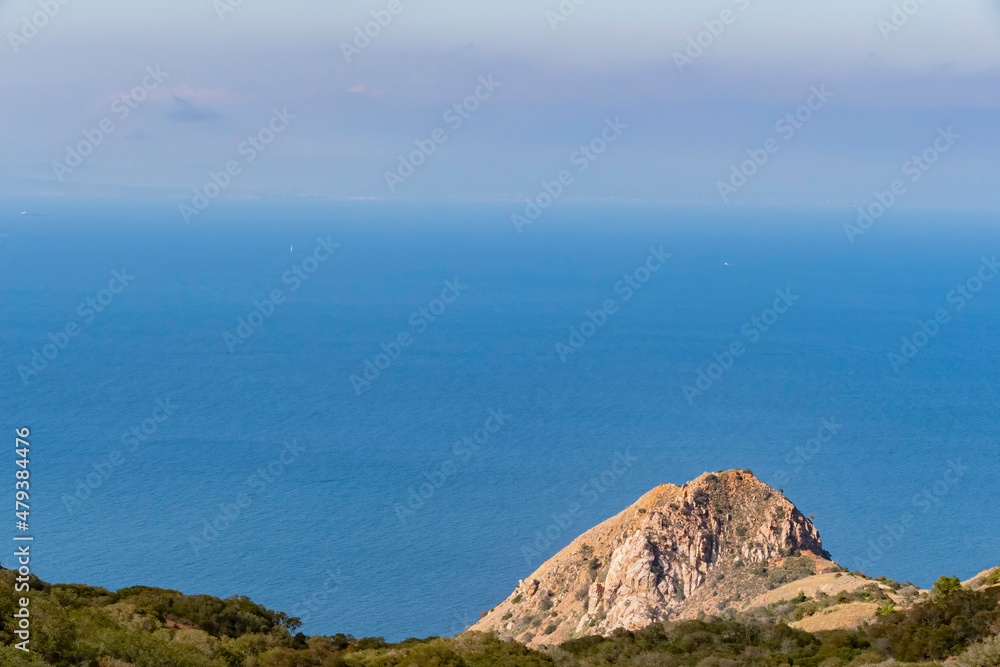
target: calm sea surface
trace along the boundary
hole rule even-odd
[[[0,220],[0,417],[12,445],[16,425],[32,427],[32,496],[37,572],[46,580],[117,588],[141,584],[223,596],[239,594],[306,619],[305,632],[400,638],[457,632],[506,595],[544,559],[657,484],[681,483],[707,470],[749,468],[814,517],[827,548],[843,565],[926,585],[942,573],[966,577],[1000,562],[1000,416],[1000,277],[977,284],[983,258],[1000,251],[1000,236],[991,221],[970,216],[893,213],[850,244],[841,227],[853,219],[849,210],[655,210],[637,207],[567,207],[549,212],[518,236],[509,220],[515,205],[214,204],[193,226],[181,223],[175,204],[28,203],[27,209],[52,215],[22,216],[17,201]],[[837,434],[810,443],[826,420]]]

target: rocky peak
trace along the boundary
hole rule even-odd
[[[556,643],[588,634],[605,634],[617,628],[638,629],[657,621],[698,617],[701,612],[714,614],[728,607],[740,609],[769,588],[789,580],[837,567],[827,560],[817,529],[788,499],[753,476],[749,471],[734,470],[715,474],[709,472],[682,486],[664,485],[651,490],[630,507],[580,536],[540,567],[475,626],[475,630],[489,631],[533,645]]]

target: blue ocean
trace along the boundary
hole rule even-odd
[[[301,617],[307,634],[348,633],[392,639],[458,633],[578,534],[624,508],[657,484],[684,482],[706,471],[747,467],[814,517],[828,551],[844,566],[927,586],[942,573],[966,578],[1000,562],[1000,416],[1000,278],[992,268],[1000,243],[995,221],[971,214],[893,212],[849,241],[850,209],[655,208],[629,204],[555,207],[518,233],[510,222],[517,203],[407,205],[375,202],[217,202],[188,226],[181,221],[175,202],[10,201],[0,227],[0,414],[11,446],[16,426],[31,428],[33,566],[43,579],[108,587],[147,585],[226,597],[237,594]]]

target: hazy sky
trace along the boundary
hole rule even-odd
[[[744,184],[726,196],[730,204],[801,203],[863,204],[898,178],[908,179],[904,206],[1000,209],[1000,85],[1000,6],[988,0],[908,0],[892,25],[894,0],[671,0],[502,1],[416,0],[293,1],[181,0],[160,3],[87,0],[0,0],[0,82],[1,88],[0,195],[120,195],[185,199],[232,161],[239,167],[222,197],[364,197],[414,199],[511,199],[534,194],[565,169],[575,173],[565,199],[641,199],[648,202],[722,202],[718,183],[773,137],[779,146]],[[386,175],[440,127],[445,138],[411,175],[389,187]],[[934,144],[939,128],[959,136],[911,185],[903,164]],[[577,149],[601,136],[610,117],[629,127],[582,171]],[[790,136],[775,123],[809,100],[812,86],[832,92]],[[275,108],[294,115],[261,151],[243,144],[271,123]],[[345,56],[344,49],[376,12],[387,23],[369,43]],[[478,91],[485,99],[457,125],[447,109]],[[67,146],[87,142],[84,131],[101,143],[67,171]],[[149,90],[122,101],[145,78]],[[481,77],[501,84],[491,91],[478,82]]]

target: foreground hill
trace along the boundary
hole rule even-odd
[[[388,644],[380,638],[357,639],[344,635],[306,637],[295,633],[296,621],[241,598],[221,599],[142,587],[113,592],[85,586],[36,583],[32,596],[32,653],[25,654],[12,647],[13,572],[0,570],[0,667],[567,667],[732,667],[755,666],[848,667],[952,664],[956,655],[959,667],[997,667],[1000,663],[1000,586],[987,584],[976,590],[964,589],[955,578],[942,578],[934,591],[922,593],[908,609],[890,609],[860,629],[809,633],[787,622],[843,603],[806,595],[741,612],[731,610],[697,620],[657,622],[637,631],[618,629],[610,637],[590,635],[539,651],[485,633],[469,631],[455,638],[432,638]],[[869,590],[859,589],[842,604],[864,599],[882,584],[869,583]]]
[[[616,629],[638,630],[658,621],[692,619],[702,615],[749,608],[764,593],[780,584],[818,573],[840,571],[840,567],[828,559],[816,527],[782,494],[766,485],[748,471],[734,470],[715,474],[707,473],[682,486],[664,485],[651,490],[630,507],[580,536],[541,566],[472,628],[535,646],[557,644],[575,637],[609,633]]]
[[[581,536],[547,562],[472,629],[454,638],[434,637],[388,645],[381,637],[361,639],[341,634],[308,637],[298,632],[300,621],[237,596],[226,600],[145,587],[112,591],[81,585],[53,585],[31,579],[31,654],[15,649],[17,625],[13,614],[23,593],[15,592],[16,572],[0,568],[0,667],[594,667],[613,664],[617,667],[840,667],[956,664],[960,667],[1000,667],[1000,567],[984,571],[963,584],[955,577],[942,577],[931,590],[844,570],[828,559],[815,527],[781,494],[742,470],[704,475],[684,486],[659,486],[630,507]]]

